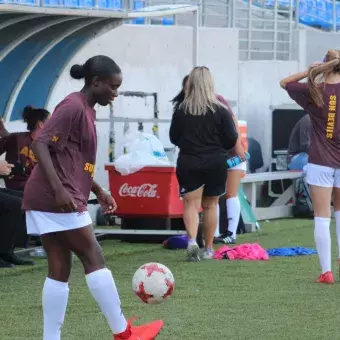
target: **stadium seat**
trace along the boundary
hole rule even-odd
[[[53,7],[60,7],[62,5],[61,1],[57,0],[45,0],[44,4],[46,5],[44,6]]]
[[[123,0],[107,0],[107,5],[109,9],[111,9],[118,10],[123,8],[122,1]]]
[[[110,9],[114,10],[121,9],[122,7],[122,1],[120,0],[98,0],[98,7],[102,9]]]
[[[290,6],[290,0],[279,0],[278,5],[280,8],[286,9],[287,7],[287,10]]]
[[[78,0],[79,9],[80,8],[94,8],[95,5],[94,0]]]
[[[173,17],[164,17],[159,21],[160,18],[154,19],[156,20],[151,20],[151,23],[155,23],[164,25],[169,26],[174,25],[174,21]],[[145,1],[141,0],[134,0],[134,9],[135,11],[143,9],[145,6]],[[145,18],[135,18],[137,19],[133,19],[132,22],[134,24],[145,24]]]
[[[302,0],[300,1],[299,16],[299,21],[304,24],[312,26],[315,26],[315,18],[311,17],[313,16],[313,12],[311,6],[316,6],[316,1],[314,0]]]
[[[338,1],[336,4],[336,14],[337,26],[337,30],[339,30],[340,28],[340,4]]]
[[[321,27],[326,28],[331,24],[328,22],[329,14],[329,9],[327,6],[325,1],[321,0],[317,0],[316,7],[316,12],[318,20],[318,23]]]
[[[274,0],[266,0],[265,2],[264,0],[263,7],[266,8],[273,8],[275,7],[275,3]]]
[[[107,0],[98,0],[98,8],[103,9],[107,9],[108,7],[108,5]]]
[[[75,8],[79,8],[79,4],[78,0],[63,0],[63,5],[64,7]]]
[[[34,5],[32,6],[36,5],[36,6],[41,4],[38,2],[35,1],[37,0],[19,0],[17,3],[24,5],[32,5],[30,6]],[[10,1],[5,1],[8,2],[12,2]],[[4,2],[3,0],[2,2]]]
[[[145,2],[143,1],[138,0],[134,0],[133,7],[135,11],[136,9],[136,11],[144,8],[145,6]],[[136,24],[145,24],[145,18],[139,18],[132,20],[133,23]]]
[[[174,25],[174,18],[172,17],[166,17],[162,19],[162,24],[166,26],[169,26]]]

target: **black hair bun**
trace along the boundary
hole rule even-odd
[[[23,119],[25,123],[26,122],[30,119],[31,115],[35,112],[35,109],[31,106],[29,105],[27,106],[23,109],[22,116]]]
[[[76,64],[71,67],[70,72],[71,77],[75,79],[83,79],[85,75],[84,72],[84,66],[82,65]]]

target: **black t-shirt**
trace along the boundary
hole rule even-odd
[[[178,165],[185,166],[188,170],[193,169],[206,169],[225,164],[227,157],[227,151],[234,147],[238,137],[238,134],[231,114],[223,105],[216,105],[215,112],[209,111],[204,115],[197,115],[195,116],[185,112],[181,107],[174,111],[170,129],[170,141],[180,149],[178,160]]]

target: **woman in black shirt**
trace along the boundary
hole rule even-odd
[[[216,209],[219,197],[225,193],[225,187],[227,172],[226,160],[227,156],[227,151],[235,145],[238,135],[232,116],[228,111],[226,107],[221,104],[216,97],[213,78],[208,68],[204,67],[196,67],[190,74],[187,82],[184,101],[180,104],[174,107],[174,112],[170,129],[170,141],[180,149],[177,164],[177,176],[180,187],[180,193],[183,197],[184,207],[183,217],[189,239],[188,250],[189,261],[200,261],[199,248],[196,241],[199,221],[199,209],[203,207],[205,247],[204,258],[209,259],[213,257],[213,239],[217,224],[217,213]]]

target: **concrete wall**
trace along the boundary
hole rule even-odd
[[[68,72],[73,63],[84,63],[87,59],[95,54],[105,54],[110,56],[123,68],[124,80],[120,90],[158,92],[160,104],[160,118],[171,118],[172,110],[169,100],[180,90],[183,76],[187,74],[192,67],[192,29],[187,27],[136,26],[127,25],[118,28],[97,39],[88,45],[71,60],[65,70],[61,75],[48,104],[48,109],[52,110],[59,101],[69,93],[81,89],[82,83],[71,79]],[[280,79],[291,73],[298,71],[298,62],[260,61],[247,61],[239,62],[238,51],[238,30],[215,28],[201,28],[199,43],[199,64],[208,66],[214,74],[217,91],[228,99],[239,102],[234,112],[241,118],[248,121],[249,136],[255,138],[261,143],[264,154],[265,165],[268,165],[271,146],[271,115],[270,106],[291,103],[287,95],[278,85]],[[115,115],[123,117],[152,117],[153,111],[153,103],[152,99],[147,100],[119,97],[115,105]],[[107,175],[103,168],[104,163],[108,161],[108,123],[97,123],[99,143],[96,179],[103,185],[107,185]],[[122,146],[123,124],[116,124],[116,155],[122,152]],[[168,135],[168,124],[164,124],[160,129],[160,139],[166,147],[170,146]],[[107,117],[109,112],[107,108],[98,108],[98,118]],[[19,129],[18,122],[8,128],[13,131]],[[151,125],[146,126],[146,132],[151,131]],[[136,131],[136,126],[131,125]]]
[[[325,32],[310,28],[295,30],[293,37],[293,59],[299,60],[300,66],[300,70],[305,69],[315,61],[322,61],[324,57],[328,50],[333,49],[340,49],[339,33],[331,32]]]
[[[298,62],[294,61],[246,61],[239,63],[239,118],[248,122],[248,130],[249,136],[254,138],[260,142],[262,149],[265,166],[268,166],[271,152],[271,144],[272,112],[270,107],[291,103],[291,101],[286,93],[279,85],[279,81],[290,74],[298,71]]]
[[[159,98],[160,118],[171,118],[172,108],[169,101],[177,94],[181,87],[182,78],[192,69],[192,29],[187,27],[134,26],[127,25],[118,28],[102,36],[88,45],[72,59],[61,76],[48,105],[50,111],[66,95],[72,91],[79,89],[83,84],[71,79],[68,72],[73,63],[84,63],[87,59],[95,54],[105,54],[110,56],[122,67],[124,78],[120,91],[135,91],[158,92]],[[213,28],[202,28],[200,32],[199,47],[199,64],[208,66],[212,71],[215,77],[217,90],[227,98],[234,101],[238,99],[238,34],[237,30]],[[153,117],[153,99],[147,100],[119,97],[115,105],[115,115],[123,117]],[[97,178],[105,186],[107,176],[103,168],[103,164],[108,161],[108,123],[98,123],[99,150],[98,155]],[[116,155],[122,152],[122,146],[123,124],[116,123]],[[166,147],[170,146],[168,135],[168,124],[163,124],[160,128],[160,138]],[[98,117],[108,117],[108,108],[98,108]],[[151,125],[146,125],[146,132],[151,131]],[[130,124],[136,131],[136,126]]]

